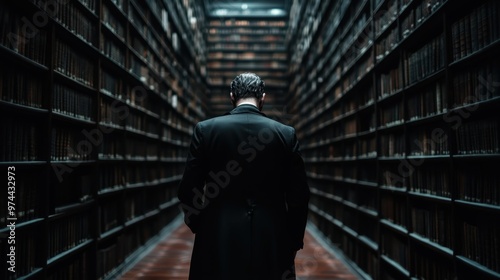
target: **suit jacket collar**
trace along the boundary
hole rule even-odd
[[[228,113],[229,114],[231,115],[236,114],[256,114],[264,116],[266,116],[265,114],[260,111],[259,110],[256,106],[249,104],[243,104],[238,106]]]

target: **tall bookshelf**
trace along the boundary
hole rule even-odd
[[[231,110],[232,106],[229,99],[230,85],[233,79],[239,74],[246,72],[254,72],[264,80],[266,89],[266,99],[264,109],[264,113],[274,118],[283,117],[287,85],[288,53],[285,41],[287,22],[285,16],[263,17],[247,15],[249,16],[211,16],[207,18],[208,23],[207,44],[207,72],[210,95],[210,100],[213,116],[221,115]]]
[[[368,279],[500,279],[500,207],[498,166],[500,162],[499,128],[500,70],[497,60],[500,48],[499,2],[495,1],[392,0],[338,1],[295,1],[292,5],[290,23],[293,27],[287,36],[290,47],[290,108],[297,117],[293,122],[301,140],[311,192],[310,219],[331,243],[340,250],[359,273]]]
[[[189,144],[192,126],[207,115],[204,43],[204,11],[196,1],[75,0],[67,1],[3,1],[0,5],[0,147],[0,166],[5,172],[4,181],[15,182],[15,193],[8,194],[5,187],[0,195],[1,279],[110,279],[116,276],[146,248],[161,236],[162,230],[179,214],[176,190]],[[8,237],[12,235],[8,218],[15,218],[15,251],[16,273],[10,273],[7,253],[13,243],[8,243]],[[14,175],[7,177],[8,167],[14,167]],[[8,210],[7,201],[15,202],[15,207]]]

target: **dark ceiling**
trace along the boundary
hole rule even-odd
[[[204,0],[205,7],[209,16],[216,17],[280,17],[287,16],[290,6],[291,0],[220,0]]]

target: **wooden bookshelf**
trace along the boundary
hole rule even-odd
[[[0,70],[0,167],[7,171],[8,167],[15,167],[15,212],[7,213],[7,194],[2,194],[0,216],[1,252],[7,252],[10,229],[6,226],[8,217],[16,216],[16,273],[9,273],[6,253],[0,257],[1,279],[112,279],[137,258],[141,252],[161,236],[163,228],[179,214],[176,189],[181,177],[193,125],[208,116],[204,27],[204,9],[195,1],[174,1],[96,0],[54,1],[54,5],[36,1],[24,0],[0,4],[0,55],[2,59]]]
[[[236,17],[224,16],[217,17],[213,16],[207,18],[208,31],[206,35],[207,45],[207,76],[210,93],[210,102],[213,112],[213,116],[221,115],[233,109],[229,99],[230,84],[237,75],[246,72],[254,72],[264,80],[266,89],[266,100],[264,108],[264,113],[271,117],[284,119],[287,112],[285,105],[286,90],[288,85],[287,77],[288,63],[288,50],[285,41],[287,22],[284,16],[269,18],[249,15]]]
[[[296,116],[293,123],[297,129],[312,191],[310,218],[336,248],[342,251],[355,269],[368,279],[467,279],[471,278],[498,279],[500,275],[500,240],[498,176],[494,171],[500,162],[499,118],[497,112],[500,95],[500,69],[495,61],[499,54],[500,28],[498,19],[500,8],[498,1],[376,0],[354,1],[317,1],[293,1],[287,36],[290,53],[288,105]]]

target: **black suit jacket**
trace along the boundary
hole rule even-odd
[[[299,152],[299,145],[293,128],[282,124],[267,117],[252,105],[240,105],[226,115],[200,122],[195,126],[185,171],[179,187],[178,196],[185,214],[185,222],[196,235],[191,262],[190,279],[289,279],[287,274],[293,259],[293,253],[302,248],[307,215],[309,192],[303,162]]]

